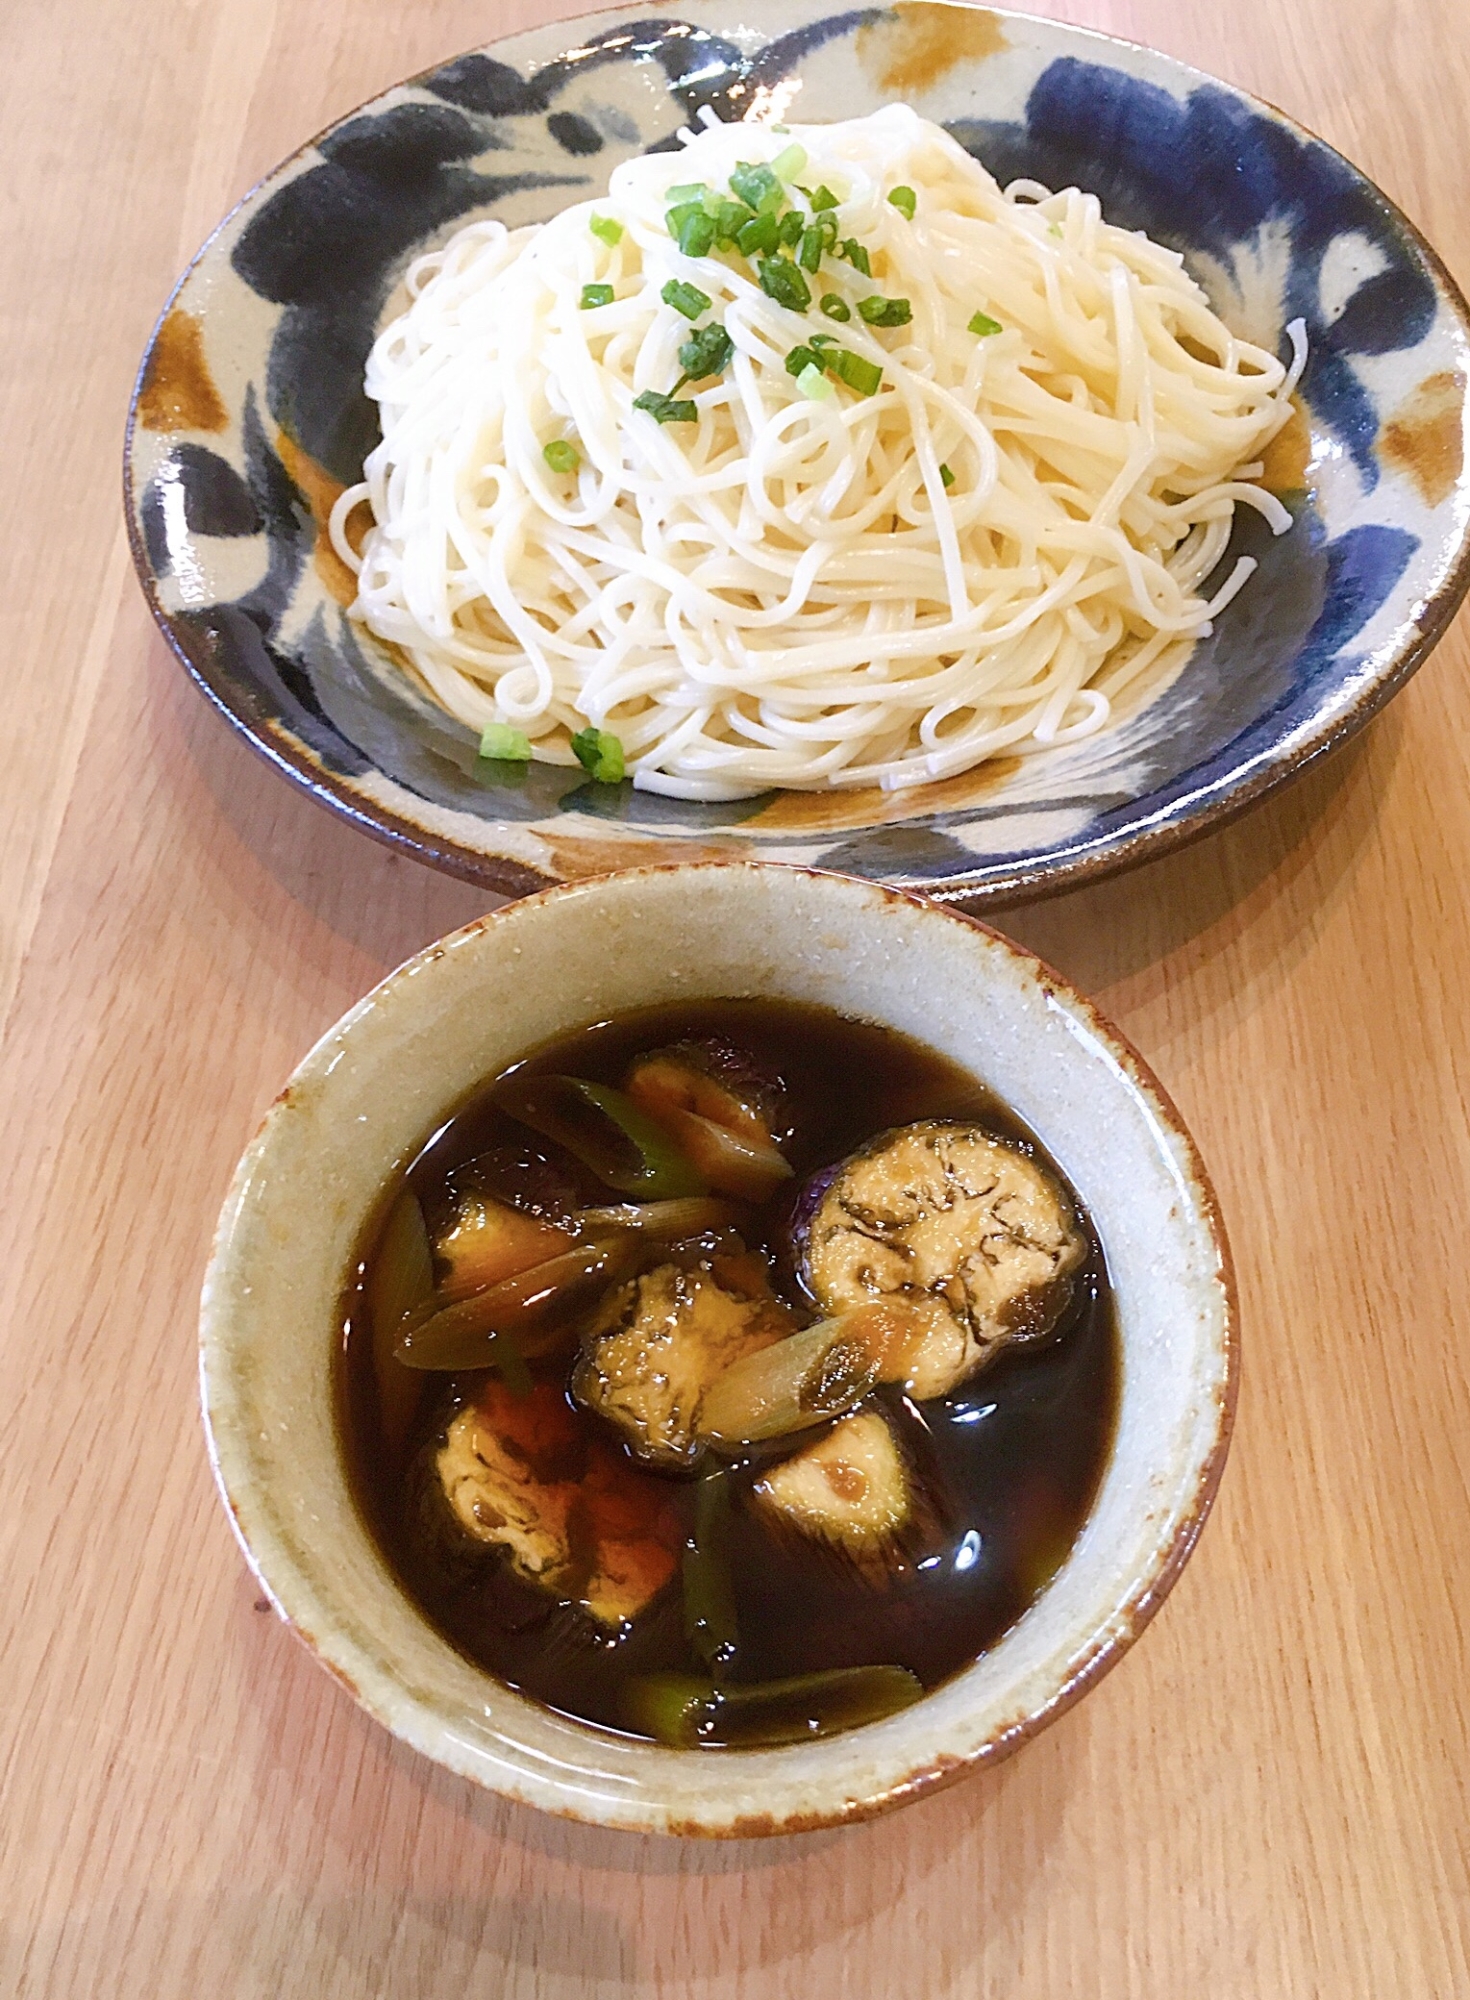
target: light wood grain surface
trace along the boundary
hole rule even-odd
[[[1175,1093],[1217,1176],[1241,1269],[1246,1371],[1237,1442],[1217,1513],[1191,1566],[1142,1646],[1076,1710],[1010,1763],[888,1820],[840,1834],[714,1848],[596,1834],[498,1804],[401,1749],[357,1711],[257,1601],[211,1489],[195,1406],[196,1292],[217,1206],[242,1143],[295,1059],[370,982],[486,899],[368,843],[286,788],[205,710],[153,630],[127,564],[117,484],[123,413],[142,341],[177,270],[222,210],[299,140],[405,72],[571,8],[549,0],[10,0],[0,76],[4,652],[0,680],[0,1342],[0,1994],[60,2000],[319,2000],[701,1995],[704,2000],[1008,1995],[1018,2000],[1413,2000],[1470,1995],[1467,1798],[1470,1398],[1467,1376],[1470,628],[1462,621],[1369,735],[1242,825],[1136,875],[1002,920],[1100,998]],[[1278,102],[1360,162],[1470,277],[1470,15],[1454,0],[1070,0],[1070,18],[1161,46]]]

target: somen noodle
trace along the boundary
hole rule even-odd
[[[588,729],[615,738],[637,786],[678,797],[719,801],[771,787],[906,786],[1097,732],[1128,685],[1160,686],[1255,568],[1242,557],[1208,599],[1199,590],[1224,555],[1239,502],[1284,533],[1291,516],[1258,482],[1262,449],[1287,420],[1306,349],[1297,323],[1292,365],[1230,334],[1174,252],[1104,221],[1095,195],[1019,182],[1004,190],[947,133],[898,104],[862,120],[797,128],[710,124],[672,151],[618,166],[606,196],[517,231],[479,220],[408,271],[409,306],[378,338],[365,375],[383,437],[332,514],[334,546],[359,574],[353,616],[394,647],[436,700],[485,736],[486,752],[570,764]],[[374,519],[358,555],[347,535],[348,515],[367,499]]]

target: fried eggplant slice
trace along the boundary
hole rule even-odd
[[[814,1538],[854,1558],[864,1568],[881,1570],[897,1538],[915,1517],[915,1498],[911,1472],[883,1413],[869,1407],[844,1418],[819,1438],[765,1473],[752,1487],[752,1499],[760,1511],[775,1524]]]
[[[572,1383],[577,1401],[615,1426],[638,1459],[650,1465],[677,1470],[694,1464],[702,1449],[698,1433],[701,1401],[709,1387],[732,1363],[776,1341],[792,1329],[790,1312],[772,1293],[762,1260],[748,1254],[707,1258],[691,1265],[670,1261],[644,1273],[609,1295],[588,1329]]]
[[[561,1603],[576,1606],[603,1626],[616,1627],[633,1621],[674,1577],[681,1535],[663,1483],[639,1472],[615,1449],[594,1443],[589,1449],[560,1388],[543,1380],[527,1395],[515,1395],[493,1380],[452,1420],[434,1466],[444,1498],[460,1527],[475,1541],[503,1552],[515,1574]]]
[[[910,1363],[905,1385],[918,1400],[944,1395],[973,1375],[1007,1344],[1048,1334],[1066,1309],[1087,1245],[1066,1191],[1028,1152],[973,1124],[925,1120],[882,1135],[815,1186],[799,1212],[797,1235],[803,1280],[824,1312],[834,1315],[869,1300],[899,1297],[924,1316],[928,1328]]]
[[[505,1551],[517,1576],[560,1594],[573,1581],[572,1518],[585,1452],[575,1416],[553,1384],[537,1382],[529,1395],[517,1396],[493,1378],[453,1420],[435,1461],[438,1479],[452,1512],[470,1537]]]

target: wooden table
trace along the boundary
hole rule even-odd
[[[383,971],[487,900],[363,840],[291,791],[231,737],[188,687],[147,617],[124,548],[116,466],[132,369],[170,280],[219,213],[299,139],[407,71],[569,8],[551,1],[67,0],[7,11],[0,139],[6,155],[3,547],[7,553],[0,834],[0,1097],[6,1178],[0,1233],[5,1368],[0,1420],[0,1994],[63,2000],[252,2000],[692,1994],[798,2000],[1003,1995],[1019,2000],[1445,2000],[1470,1993],[1466,1815],[1470,1418],[1466,1275],[1470,628],[1464,620],[1370,734],[1246,822],[1152,869],[1004,920],[1102,1001],[1174,1091],[1217,1177],[1240,1264],[1247,1366],[1234,1458],[1203,1546],[1143,1646],[1078,1709],[1010,1763],[885,1821],[844,1833],[721,1848],[598,1834],[503,1805],[417,1759],[364,1717],[257,1600],[210,1486],[195,1406],[194,1307],[215,1212],[241,1144],[298,1055]],[[1470,278],[1470,21],[1460,0],[1071,0],[1071,17],[1161,46],[1279,102],[1361,162]]]

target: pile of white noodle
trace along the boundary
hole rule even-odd
[[[711,124],[677,152],[638,157],[615,170],[607,196],[511,234],[495,220],[471,224],[408,272],[409,304],[373,347],[365,387],[381,407],[382,441],[332,514],[333,544],[359,576],[353,615],[399,651],[435,698],[473,728],[502,723],[525,733],[538,759],[571,765],[570,736],[591,724],[618,737],[637,786],[677,797],[721,801],[770,787],[903,786],[953,775],[989,757],[1069,742],[1100,729],[1129,682],[1163,680],[1255,566],[1243,558],[1208,602],[1196,593],[1225,551],[1236,503],[1249,502],[1281,534],[1291,517],[1258,483],[1261,450],[1286,420],[1305,345],[1295,324],[1293,365],[1230,335],[1173,252],[1104,222],[1095,196],[1018,183],[1005,190],[940,129],[897,104],[861,121],[787,129]],[[684,256],[664,223],[668,188],[701,179],[722,192],[739,161],[770,161],[795,142],[809,155],[799,181],[838,194],[840,231],[869,250],[872,278],[839,257],[824,262],[806,315],[775,303],[739,251]],[[699,421],[662,424],[632,404],[642,390],[672,391],[691,322],[660,299],[670,277],[700,286],[735,344],[725,371],[691,389]],[[785,369],[786,355],[818,331],[883,367],[881,390],[812,399]],[[823,318],[816,299],[907,298],[913,320],[893,329]],[[348,514],[366,498],[375,517],[358,558],[346,535]],[[570,440],[581,462],[569,477],[551,470],[543,447]],[[587,283],[612,283],[616,302],[584,310]],[[912,221],[886,198],[897,185],[916,193]],[[588,226],[595,215],[623,226],[611,247]],[[977,310],[1001,325],[987,338],[968,330]]]

